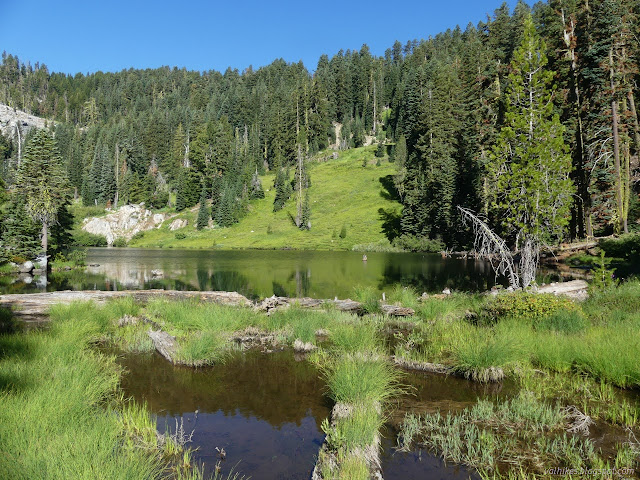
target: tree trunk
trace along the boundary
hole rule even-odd
[[[46,221],[42,223],[42,236],[41,243],[45,256],[47,255],[48,245],[48,225]]]
[[[618,233],[622,229],[624,213],[621,170],[620,157],[620,142],[618,124],[618,117],[616,95],[614,75],[613,52],[611,48],[609,55],[611,98],[612,132],[613,138],[615,181],[614,191],[615,189],[615,198],[618,217],[614,228]]]
[[[564,36],[564,40],[569,52],[571,73],[571,81],[575,98],[574,113],[577,122],[576,141],[576,148],[573,154],[574,166],[574,177],[577,188],[577,200],[574,207],[575,213],[575,226],[572,233],[579,238],[590,237],[593,235],[591,224],[589,217],[591,205],[591,198],[588,191],[589,174],[584,167],[586,163],[584,144],[584,132],[581,114],[582,106],[578,77],[578,69],[575,49],[576,45],[575,22],[573,18],[569,18],[569,26],[565,20],[564,10],[562,13],[562,18],[565,25]]]

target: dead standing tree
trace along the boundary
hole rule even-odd
[[[457,208],[461,212],[464,225],[471,223],[475,236],[474,245],[474,250],[480,257],[488,260],[496,274],[507,276],[510,286],[514,289],[520,288],[520,281],[512,253],[503,239],[498,235],[482,220],[468,209],[458,206]],[[533,274],[535,277],[535,265]]]

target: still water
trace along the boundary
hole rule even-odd
[[[248,351],[212,368],[195,369],[174,366],[156,354],[118,354],[118,361],[126,370],[121,387],[126,396],[146,405],[155,416],[159,431],[174,433],[177,424],[182,424],[187,435],[193,431],[192,442],[187,445],[195,449],[194,460],[203,466],[206,474],[213,474],[218,463],[224,478],[231,471],[259,480],[309,479],[324,438],[321,422],[330,416],[332,404],[326,393],[327,389],[318,370],[303,358],[286,351],[265,354],[257,351]],[[492,388],[486,388],[461,379],[419,373],[406,375],[403,380],[412,394],[401,397],[389,408],[389,422],[384,429],[381,460],[385,479],[458,480],[479,478],[463,467],[445,464],[438,456],[426,451],[398,452],[395,446],[398,426],[407,411],[418,413],[443,409],[454,411],[472,405],[480,397],[486,398],[501,394]],[[227,453],[223,461],[218,454],[222,448]]]
[[[224,251],[216,250],[137,249],[127,248],[90,248],[86,259],[89,265],[85,272],[62,272],[49,274],[47,290],[82,289],[112,290],[161,288],[183,290],[211,290],[236,291],[250,298],[266,297],[273,295],[294,297],[307,296],[316,298],[353,297],[355,287],[371,287],[387,294],[395,285],[410,286],[420,292],[439,292],[446,288],[463,291],[481,291],[491,288],[496,282],[494,274],[487,262],[471,259],[441,258],[440,254],[392,253],[368,253],[366,262],[359,252],[245,250]],[[1,293],[25,293],[39,290],[34,281],[28,285],[5,281]]]

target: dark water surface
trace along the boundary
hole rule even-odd
[[[196,447],[195,460],[204,464],[207,472],[212,473],[219,458],[217,448],[224,448],[227,455],[221,465],[224,473],[232,470],[255,479],[309,479],[324,438],[320,425],[322,420],[329,417],[332,405],[325,393],[325,385],[315,366],[287,351],[267,354],[250,350],[229,360],[223,365],[200,369],[173,366],[158,355],[125,354],[119,356],[119,362],[128,370],[121,381],[124,394],[146,404],[156,417],[159,430],[175,432],[176,421],[183,422],[186,433],[194,430],[191,447]],[[444,410],[456,411],[471,405],[480,397],[501,395],[500,391],[456,378],[418,373],[408,373],[402,382],[410,386],[411,394],[403,396],[392,405],[388,423],[383,432],[382,465],[385,479],[465,479],[474,476],[463,467],[446,465],[437,457],[425,451],[396,452],[397,428],[405,413]]]
[[[47,290],[116,289],[141,289],[158,288],[184,290],[213,290],[236,291],[254,299],[274,295],[294,297],[307,296],[316,298],[353,297],[355,286],[370,287],[389,293],[395,285],[414,287],[418,292],[439,292],[446,288],[464,291],[484,291],[495,284],[495,275],[486,261],[443,258],[438,254],[396,253],[368,253],[366,263],[361,253],[352,252],[248,250],[221,251],[213,250],[140,249],[124,248],[89,248],[87,260],[88,265],[86,272],[59,272],[49,274]],[[24,293],[43,290],[34,280],[29,286],[10,277],[0,278],[1,293]]]
[[[268,354],[251,351],[231,359],[227,363],[211,368],[195,369],[173,366],[158,355],[123,355],[119,361],[129,371],[123,376],[122,387],[125,394],[147,404],[151,412],[156,415],[159,431],[175,431],[176,419],[183,422],[186,433],[194,430],[191,447],[198,448],[194,456],[197,462],[204,462],[206,473],[212,473],[219,458],[216,447],[226,450],[226,458],[221,463],[223,474],[233,470],[254,479],[308,479],[325,436],[320,427],[322,419],[329,417],[331,405],[323,395],[324,385],[317,370],[306,361],[296,361],[292,352],[279,352]]]

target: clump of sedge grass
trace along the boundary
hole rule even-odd
[[[371,314],[376,313],[381,313],[381,293],[372,287],[355,286],[354,289],[354,293],[355,299],[361,303],[362,309],[365,313]]]
[[[345,355],[337,359],[331,359],[321,367],[327,382],[329,394],[334,401],[352,405],[370,403],[377,403],[381,404],[399,392],[401,373],[385,360],[367,358],[361,355]]]

